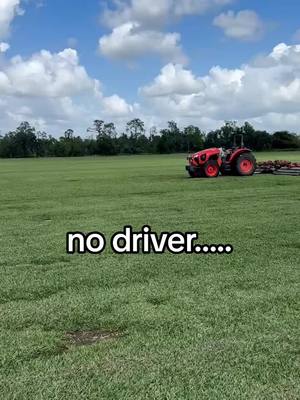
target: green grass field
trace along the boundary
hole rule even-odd
[[[300,177],[260,175],[249,178],[223,177],[216,179],[188,179],[184,170],[186,158],[182,155],[103,158],[0,160],[1,204],[0,253],[1,277],[0,311],[1,399],[189,399],[300,399],[299,364],[299,339]],[[65,236],[67,231],[101,231],[108,237],[129,223],[138,231],[146,223],[155,231],[198,231],[202,243],[231,243],[236,250],[230,255],[116,255],[109,248],[101,255],[67,255],[65,251]],[[73,346],[68,344],[65,333],[79,330],[110,330],[122,333],[122,337],[105,340],[90,346]],[[258,154],[259,159],[285,159],[300,161],[300,152]]]

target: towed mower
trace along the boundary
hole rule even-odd
[[[235,135],[234,138],[234,144],[232,148],[225,150],[222,148],[212,148],[200,151],[188,157],[189,165],[185,167],[191,178],[202,177],[213,178],[218,177],[220,173],[223,175],[227,175],[252,176],[256,169],[256,160],[251,150],[245,147],[242,135]],[[240,146],[236,145],[237,136],[241,137]]]

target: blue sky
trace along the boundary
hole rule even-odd
[[[148,125],[155,124],[161,125],[169,119],[174,119],[181,123],[196,123],[205,129],[210,129],[229,117],[238,121],[247,118],[256,125],[270,129],[286,124],[287,128],[294,129],[300,118],[296,109],[299,91],[297,87],[299,65],[295,64],[294,55],[299,53],[297,46],[300,41],[300,2],[296,0],[277,1],[245,0],[200,0],[190,3],[184,0],[140,1],[144,4],[137,7],[134,0],[121,0],[122,8],[112,1],[86,0],[0,0],[7,3],[6,10],[0,12],[0,42],[9,44],[10,48],[0,53],[0,70],[9,78],[10,88],[1,89],[0,78],[0,120],[4,129],[10,128],[24,117],[46,129],[61,130],[73,124],[75,129],[83,130],[89,119],[98,118],[110,119],[121,125],[133,116],[143,117]],[[249,116],[236,105],[222,114],[222,104],[212,98],[220,91],[220,96],[231,95],[236,103],[243,104],[249,77],[245,74],[242,65],[251,66],[251,80],[255,74],[261,77],[262,68],[253,71],[253,65],[258,56],[267,61],[274,50],[281,42],[287,46],[279,64],[278,59],[270,71],[263,71],[268,76],[275,74],[268,84],[286,85],[285,90],[293,89],[295,93],[292,99],[285,94],[279,103],[275,92],[274,108],[268,104],[262,104],[261,111],[250,104]],[[31,79],[38,81],[37,71],[29,71],[29,60],[40,66],[45,64],[44,57],[34,59],[35,55],[46,49],[53,57],[53,63],[41,78],[41,82],[52,82],[52,88],[65,74],[65,68],[54,56],[72,47],[77,57],[76,66],[67,66],[68,75],[74,73],[74,86],[69,82],[64,93],[60,86],[59,94],[50,90],[43,92],[28,88]],[[220,78],[210,75],[210,69],[217,65],[228,76]],[[53,108],[54,98],[65,103],[66,115]],[[120,41],[113,31],[132,24]],[[23,57],[17,72],[11,67],[14,55]],[[148,19],[150,3],[158,7],[157,17]],[[83,78],[82,87],[78,83],[77,68],[84,68],[86,74]],[[287,51],[291,60],[283,73],[281,62]],[[166,81],[174,75],[172,83],[181,86],[165,89]],[[257,88],[257,102],[266,95]],[[55,61],[59,64],[56,69],[57,77],[53,77],[51,68],[55,69]],[[193,102],[194,98],[203,98],[201,105]],[[160,77],[163,83],[154,87],[156,79]],[[168,4],[162,12],[159,7],[164,2]],[[243,72],[231,78],[237,69]],[[25,81],[20,84],[18,73]],[[166,40],[165,48],[159,44]],[[270,92],[277,90],[275,86],[270,88]],[[168,65],[167,72],[160,72]],[[290,73],[290,81],[284,79]],[[99,45],[100,38],[104,38],[103,43]],[[80,113],[81,121],[75,119]],[[23,89],[14,86],[19,84]],[[273,62],[276,57],[271,56]]]

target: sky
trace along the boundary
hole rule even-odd
[[[182,126],[193,124],[206,131],[219,127],[226,119],[242,123],[247,120],[257,128],[272,131],[285,129],[300,132],[300,0],[250,0],[41,0],[0,0],[0,134],[9,131],[25,120],[55,136],[61,136],[66,129],[71,128],[79,135],[87,136],[87,129],[96,118],[114,122],[119,129],[123,129],[127,121],[140,117],[148,128],[155,126],[162,128],[172,119]]]

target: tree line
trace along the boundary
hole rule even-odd
[[[297,134],[286,131],[280,131],[273,133],[257,130],[246,121],[241,127],[234,122],[225,122],[223,126],[218,129],[205,133],[198,126],[190,125],[181,130],[175,121],[168,121],[167,128],[159,130],[155,127],[146,132],[144,121],[137,119],[133,119],[127,123],[125,131],[119,134],[114,124],[99,120],[95,120],[92,126],[87,130],[91,135],[86,139],[75,135],[73,129],[68,129],[61,137],[57,138],[37,130],[27,122],[23,122],[15,130],[0,136],[0,158],[37,157],[62,157],[96,155],[139,154],[147,153],[160,154],[188,152],[192,152],[211,147],[223,147],[228,148],[232,146],[232,139],[234,134],[243,134],[245,146],[257,151],[276,149],[300,149],[300,139]]]

